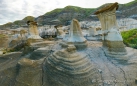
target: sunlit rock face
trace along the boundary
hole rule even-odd
[[[95,79],[98,79],[98,75],[99,73],[95,67],[96,66],[92,63],[90,59],[86,54],[82,53],[76,51],[76,47],[73,45],[69,45],[68,48],[58,51],[54,52],[51,56],[48,57],[45,65],[46,71],[47,81],[43,81],[45,82],[45,86],[92,86],[97,85],[98,82],[91,82]]]
[[[29,38],[32,39],[42,39],[39,35],[39,33],[37,27],[37,23],[33,21],[28,21],[27,23],[29,27],[28,32],[28,40]]]
[[[69,44],[74,44],[75,45],[77,49],[83,49],[87,47],[87,40],[83,37],[82,33],[78,20],[74,19],[73,19],[71,23],[70,28],[69,35],[68,36],[63,38],[63,39],[66,43],[66,45]]]
[[[103,32],[103,37],[104,35],[103,40],[103,45],[107,47],[108,47],[109,53],[114,54],[126,54],[126,52],[123,42],[123,40],[119,31],[118,32],[118,27],[116,19],[116,15],[115,13],[118,8],[118,3],[116,2],[117,3],[110,4],[107,6],[102,8],[95,13],[98,17],[101,23],[102,28]]]

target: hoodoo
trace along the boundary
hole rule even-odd
[[[33,21],[28,21],[27,23],[29,27],[28,32],[28,39],[42,39],[39,35],[39,33],[37,27],[37,23]]]
[[[96,12],[95,13],[98,17],[101,23],[101,27],[102,25],[104,39],[103,40],[103,45],[108,48],[109,53],[112,54],[124,54],[122,55],[126,54],[126,51],[125,46],[124,46],[122,37],[119,31],[118,32],[118,27],[116,19],[116,13],[115,15],[117,8],[118,10],[118,3],[116,2],[117,3],[110,4],[102,8]]]
[[[64,38],[63,41],[64,41],[64,45],[68,46],[66,45],[70,44],[74,44],[77,49],[83,49],[87,47],[87,40],[83,37],[82,33],[78,20],[74,19],[73,19],[70,26],[69,36]]]

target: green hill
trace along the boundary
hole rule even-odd
[[[40,16],[36,18],[36,21],[40,24],[44,24],[42,25],[46,24],[50,24],[50,21],[57,19],[61,21],[62,24],[64,24],[68,21],[72,20],[74,18],[78,19],[79,21],[83,20],[87,20],[91,18],[87,18],[96,10],[93,8],[84,8],[73,6],[67,6],[64,8],[58,8],[46,13],[45,14]]]
[[[95,11],[107,5],[108,4],[110,3],[105,3],[107,4],[104,4],[101,6],[97,8],[84,8],[73,6],[67,6],[64,8],[58,8],[46,13],[45,14],[38,17],[36,19],[37,22],[43,25],[45,24],[49,24],[50,21],[57,19],[61,21],[63,23],[61,24],[66,24],[66,22],[72,20],[74,18],[78,19],[79,21],[90,20],[98,20],[98,18],[96,17],[91,17],[92,13],[93,15]],[[118,8],[119,13],[117,13],[117,18],[123,18],[127,17],[126,18],[131,16],[133,15],[137,15],[137,0],[135,0],[128,3],[124,4],[119,4],[119,10]]]
[[[1,29],[13,26],[20,26],[26,24],[26,21],[29,20],[34,20],[38,22],[38,24],[43,25],[48,24],[52,24],[52,22],[50,21],[56,20],[56,19],[60,21],[62,23],[60,24],[66,25],[67,23],[68,22],[74,18],[75,18],[80,21],[85,21],[83,20],[89,21],[94,20],[98,20],[98,18],[94,16],[90,16],[95,13],[94,12],[102,7],[106,6],[109,3],[105,3],[107,4],[104,4],[101,6],[97,8],[83,8],[75,6],[67,6],[63,8],[58,8],[44,14],[39,16],[39,17],[34,18],[33,16],[28,16],[21,20],[17,20],[9,24],[9,23],[2,25],[0,25],[0,29]],[[117,13],[117,18],[125,18],[130,17],[134,15],[137,15],[137,0],[135,0],[128,3],[124,4],[119,4],[118,12],[120,13]],[[135,19],[137,19],[136,17]]]
[[[12,28],[16,28],[22,26],[20,25],[25,25],[28,20],[34,21],[32,20],[36,19],[32,16],[28,16],[26,17],[21,20],[17,20],[13,22],[9,22],[5,24],[1,25],[0,24],[0,29]]]
[[[131,6],[137,3],[137,0],[135,0],[130,2],[129,2],[124,5],[126,6]]]

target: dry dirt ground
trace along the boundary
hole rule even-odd
[[[0,86],[60,86],[58,85],[51,85],[49,84],[53,82],[48,83],[47,77],[45,69],[45,61],[47,57],[51,55],[54,51],[60,50],[61,48],[58,43],[59,43],[59,41],[57,42],[52,42],[54,43],[46,47],[42,47],[38,50],[35,50],[35,60],[32,57],[34,53],[30,53],[26,55],[22,55],[22,52],[16,52],[1,56],[0,57]],[[98,70],[100,79],[98,80],[92,80],[92,82],[98,82],[101,84],[95,85],[92,86],[137,86],[137,50],[130,48],[126,48],[129,55],[128,54],[128,59],[125,60],[107,56],[106,55],[102,46],[102,42],[98,41],[88,41],[88,46],[85,50],[77,51],[80,52],[84,52],[90,59],[93,64],[95,64],[96,69]],[[44,56],[42,57],[44,58],[39,58],[40,55]],[[60,85],[63,86],[70,86],[69,84],[67,85]],[[73,86],[78,86],[74,84]],[[38,58],[37,60],[36,58],[37,56]],[[31,60],[30,58],[31,56]]]

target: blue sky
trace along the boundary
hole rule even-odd
[[[82,7],[85,8],[95,8],[100,6],[106,3],[112,3],[117,2],[123,4],[123,3],[127,3],[131,1],[134,1],[132,0],[0,0],[0,25],[1,25],[8,22],[12,22],[16,20],[20,20],[27,16],[32,16],[37,17],[37,16],[45,14],[45,13],[50,11],[56,8],[62,8],[69,5]]]

